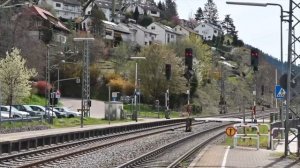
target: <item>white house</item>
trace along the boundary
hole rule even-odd
[[[48,4],[53,7],[56,13],[56,15],[58,18],[69,19],[73,19],[81,16],[82,11],[81,8],[81,4],[79,0],[39,0],[39,4],[47,3]]]
[[[194,30],[202,36],[203,40],[212,40],[214,36],[217,37],[221,35],[223,33],[221,29],[216,26],[209,23],[201,22]]]
[[[112,15],[113,5],[111,0],[90,0],[83,8],[84,15],[87,16],[91,15],[91,11],[94,5],[97,5],[98,8],[102,10],[105,15],[106,19],[109,21],[115,20],[113,21],[119,24],[121,16],[120,13],[121,7],[122,5],[117,2],[119,1],[116,1],[115,8],[115,18],[112,18]]]
[[[126,6],[125,8],[125,12],[135,12],[136,7],[137,8],[139,12],[140,15],[146,15],[158,18],[160,17],[160,11],[155,5],[146,3],[139,3],[141,4],[135,3],[129,3],[124,6]]]
[[[193,35],[197,37],[200,37],[200,35],[195,31],[187,27],[180,25],[178,25],[173,28],[173,29],[176,33],[180,34],[185,37],[189,37]]]
[[[130,31],[131,31],[131,41],[140,45],[141,46],[145,46],[153,44],[155,42],[157,34],[154,32],[141,26],[136,24],[131,24],[131,23],[126,26],[128,26]]]
[[[157,22],[153,22],[146,28],[148,29],[156,33],[157,33],[156,40],[162,43],[163,44],[167,44],[172,42],[176,42],[177,37],[181,35],[177,33],[170,27]]]

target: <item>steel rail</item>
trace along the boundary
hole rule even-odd
[[[41,160],[35,161],[31,163],[26,164],[22,163],[24,165],[20,165],[20,168],[34,167],[39,167],[39,166],[53,161],[62,160],[69,157],[76,155],[78,156],[79,155],[87,153],[101,149],[101,148],[110,147],[110,146],[129,141],[144,137],[153,135],[169,131],[176,129],[184,128],[186,126],[179,126],[174,128],[175,127],[173,126],[177,124],[172,124],[173,125],[163,126],[159,126],[162,127],[173,127],[173,128],[168,128],[161,130],[156,131],[132,137],[123,139],[121,140],[116,140],[112,142],[105,143],[105,141],[103,144],[97,145],[93,147],[87,147],[79,150],[68,152],[70,153],[64,154],[58,154],[49,158],[45,158]],[[125,134],[126,135],[134,133],[144,132],[147,130],[144,129],[142,130],[137,131],[139,132],[135,132],[125,133]],[[114,137],[123,136],[124,134],[121,135],[117,134],[119,135],[113,135],[110,137],[105,137],[106,139]],[[156,129],[160,129],[161,128],[156,128],[152,129],[148,128],[150,129],[146,129],[149,131]],[[60,146],[58,146],[54,148],[59,150]],[[196,124],[201,124],[205,122],[199,122]],[[176,125],[183,125],[182,122]],[[34,151],[30,154],[36,154]],[[51,148],[50,148],[49,150],[55,150]],[[27,154],[22,155],[22,156],[26,156]],[[47,153],[47,157],[49,154],[50,153]],[[55,151],[56,153],[58,152],[56,151]],[[22,157],[21,156],[17,156],[20,157]],[[80,143],[82,142],[77,142]],[[12,159],[14,158],[9,158]]]
[[[186,137],[180,139],[176,141],[172,142],[157,149],[151,151],[139,157],[125,163],[117,167],[118,168],[128,168],[135,167],[148,160],[154,156],[158,155],[158,154],[162,153],[170,148],[174,147],[179,144],[189,140],[192,138],[199,136],[200,136],[211,131],[213,131],[224,127],[228,125],[231,125],[232,123],[230,124],[225,124],[221,126],[214,127],[214,128],[202,131]],[[210,140],[212,139],[210,138],[209,138]],[[223,131],[222,133],[224,133]]]

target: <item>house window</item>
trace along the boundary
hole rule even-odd
[[[217,30],[214,30],[214,33],[217,33]]]
[[[167,39],[167,43],[171,42],[170,41],[170,34],[168,34]]]
[[[177,28],[175,28],[175,31],[177,31]]]
[[[210,37],[212,36],[208,36],[208,39],[212,38]]]
[[[151,11],[151,14],[157,14],[157,12],[155,11]]]
[[[182,28],[180,28],[180,31],[182,31]]]
[[[145,41],[145,45],[148,45],[147,41],[146,43]]]
[[[155,26],[152,26],[151,29],[154,30],[155,30]]]
[[[145,38],[147,38],[148,34],[145,34]]]
[[[60,3],[56,3],[56,7],[61,7],[61,4]]]
[[[149,45],[152,45],[152,41],[149,41]]]
[[[112,36],[112,31],[106,31],[106,35],[108,36]]]
[[[202,25],[202,27],[205,27],[205,25]]]
[[[171,35],[171,38],[174,38],[174,35]]]

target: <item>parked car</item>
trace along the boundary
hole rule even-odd
[[[9,113],[5,112],[1,112],[0,110],[0,118],[2,119],[9,118]]]
[[[48,110],[52,112],[52,110],[54,114],[55,113],[58,118],[63,118],[67,117],[65,113],[59,111],[53,107],[54,108],[50,107],[49,106],[50,109]],[[46,108],[47,110],[47,107]]]
[[[9,114],[10,110],[11,107],[11,116],[14,117],[28,117],[29,115],[29,113],[23,111],[19,111],[19,110],[12,106],[1,106],[1,113],[8,114]]]
[[[49,115],[53,117],[57,117],[55,113],[51,113],[51,112],[52,111],[46,110],[46,108],[40,105],[28,105],[33,111],[40,112],[42,115],[47,116],[48,116],[49,111],[50,113],[50,114]]]
[[[81,116],[81,113],[79,112],[73,111],[69,109],[66,107],[56,107],[54,108],[60,112],[62,112],[66,114],[66,117],[72,118],[73,117],[77,117]]]
[[[32,116],[37,116],[42,115],[41,112],[35,111],[29,106],[27,105],[11,105],[20,111],[24,111],[29,113],[31,117]]]

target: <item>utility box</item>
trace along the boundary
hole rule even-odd
[[[105,102],[105,119],[108,120],[115,120],[124,119],[125,117],[123,108],[123,104],[122,102],[112,101],[110,102]]]

